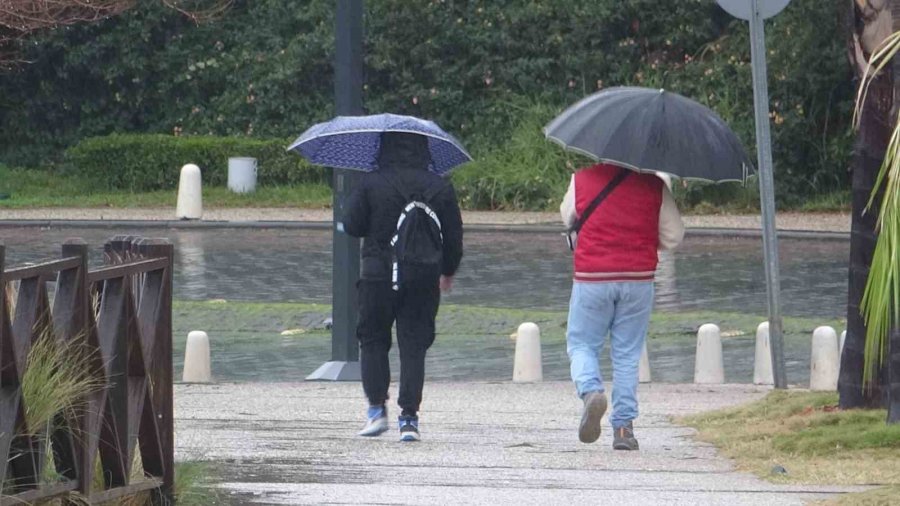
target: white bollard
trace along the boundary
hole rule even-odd
[[[810,390],[825,391],[835,391],[837,387],[840,361],[838,349],[838,336],[833,328],[826,326],[815,328],[812,340],[810,371]]]
[[[695,370],[694,383],[701,384],[719,384],[724,383],[724,372],[722,346],[720,330],[718,326],[713,324],[703,324],[698,331],[697,345],[695,361]]]
[[[774,385],[774,380],[772,365],[772,359],[770,346],[769,329],[769,322],[763,322],[758,325],[756,333],[754,372],[753,383],[757,385]]]
[[[227,187],[232,191],[236,193],[246,193],[255,191],[257,179],[258,164],[256,159],[251,157],[232,157],[228,159],[228,170]]]
[[[540,329],[535,323],[527,322],[520,325],[517,332],[513,378],[513,382],[538,382],[542,381],[542,362],[540,336]]]
[[[643,347],[642,353],[639,364],[639,383],[649,383],[652,381],[650,365],[649,360],[648,348],[646,340],[645,341]]]
[[[191,331],[188,335],[187,339],[183,372],[183,381],[193,383],[206,383],[212,381],[211,372],[211,364],[209,340],[208,335],[202,331]]]
[[[202,216],[202,186],[200,169],[197,165],[191,164],[186,164],[181,170],[178,191],[176,210],[176,215],[177,219],[200,219]]]
[[[847,330],[844,330],[841,335],[840,337],[839,346],[839,357],[842,356],[843,351],[847,334]]]

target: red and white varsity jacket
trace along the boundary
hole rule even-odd
[[[681,241],[684,233],[683,224],[672,194],[661,178],[651,174],[633,172],[603,200],[583,225],[578,238],[574,256],[574,279],[579,282],[645,281],[653,280],[658,260],[658,250],[675,248]],[[578,171],[573,175],[569,189],[560,208],[564,223],[569,227],[599,193],[622,168],[608,164],[599,164]]]

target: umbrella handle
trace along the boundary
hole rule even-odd
[[[575,240],[572,236],[572,233],[567,231],[567,232],[560,233],[565,237],[568,247],[570,251],[574,252],[575,248]]]

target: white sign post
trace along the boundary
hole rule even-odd
[[[775,387],[781,389],[787,388],[784,357],[783,326],[780,303],[779,261],[775,220],[774,183],[769,114],[764,26],[764,20],[779,13],[789,4],[790,0],[717,0],[718,4],[731,15],[750,22],[751,52],[759,178],[768,302],[769,332]]]

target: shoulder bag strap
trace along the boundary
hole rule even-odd
[[[631,171],[628,169],[622,168],[620,172],[605,186],[589,205],[578,219],[573,224],[569,229],[569,233],[579,232],[586,221],[603,200],[628,176]]]

